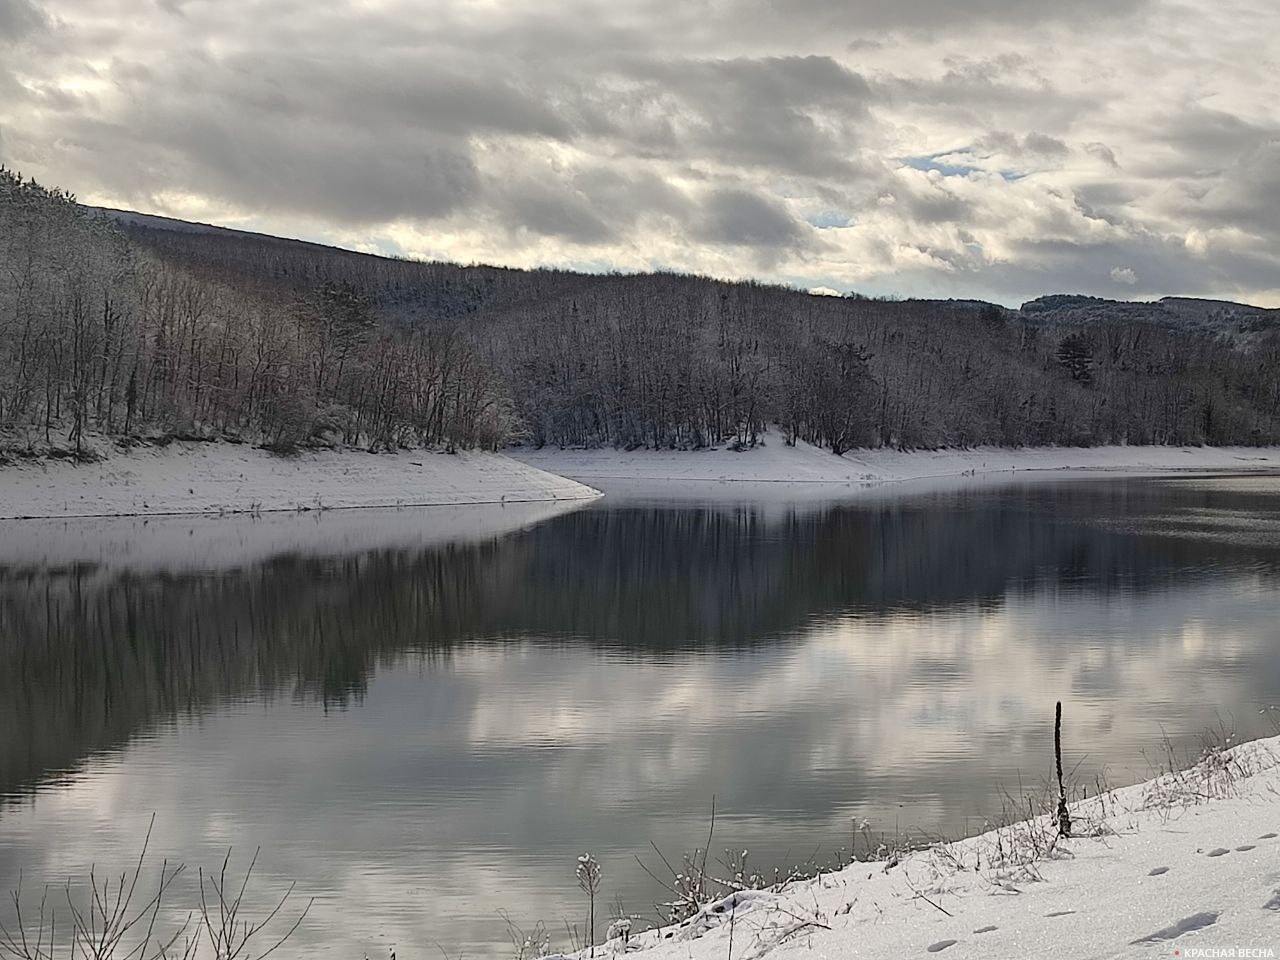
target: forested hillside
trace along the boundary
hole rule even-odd
[[[356,443],[375,449],[407,445],[496,446],[515,433],[511,402],[504,384],[471,339],[439,325],[412,326],[390,322],[337,270],[319,266],[297,282],[283,282],[269,269],[247,274],[164,254],[129,239],[115,220],[76,205],[73,198],[0,170],[0,434],[11,452],[46,449],[91,456],[83,440],[90,430],[120,437],[220,437],[257,442],[285,451],[301,443]]]
[[[70,197],[3,173],[0,183],[0,425],[14,445],[81,441],[87,430],[118,436],[221,435],[286,448],[302,443],[350,443],[378,449],[407,445],[496,446],[506,443],[663,447],[754,442],[768,426],[841,452],[852,447],[1136,443],[1280,443],[1280,330],[1275,311],[1188,299],[1129,305],[1078,297],[1047,297],[1014,311],[978,302],[894,301],[816,296],[780,287],[676,275],[600,276],[394,260],[257,235],[78,207]]]

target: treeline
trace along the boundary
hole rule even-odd
[[[0,424],[78,438],[87,427],[114,434],[157,428],[242,436],[282,446],[305,442],[340,442],[386,448],[407,445],[496,446],[506,442],[663,448],[756,443],[767,428],[829,448],[1072,444],[1259,444],[1280,442],[1280,332],[1263,330],[1247,338],[1152,323],[1124,310],[1063,323],[975,302],[893,301],[812,296],[781,287],[678,275],[602,276],[417,262],[357,254],[306,243],[138,217],[96,218],[60,195],[5,174],[0,209],[0,252],[25,251],[0,283]]]
[[[0,169],[0,426],[12,447],[65,444],[84,453],[86,433],[239,438],[285,450],[304,442],[360,444],[375,449],[414,445],[493,448],[513,431],[509,392],[466,337],[443,325],[411,329],[380,317],[343,279],[325,279],[306,290],[225,275],[155,255],[130,240],[113,220],[79,206],[72,197]]]
[[[1051,326],[1028,323],[1020,314],[991,305],[821,297],[752,283],[726,284],[685,276],[604,277],[589,289],[476,317],[472,329],[491,338],[491,352],[509,373],[522,423],[535,443],[659,447],[755,441],[766,425],[840,453],[854,447],[928,448],[977,445],[1258,444],[1280,441],[1280,333],[1273,331],[1247,343],[1203,332],[1181,331],[1153,323],[1127,321]]]

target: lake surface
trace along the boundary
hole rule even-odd
[[[251,898],[258,906],[297,881],[297,897],[317,898],[307,922],[277,956],[406,957],[511,956],[504,913],[525,930],[544,920],[561,948],[586,911],[572,876],[577,855],[589,850],[603,863],[602,920],[618,908],[651,920],[664,893],[635,860],[662,874],[652,841],[672,860],[705,842],[713,796],[717,812],[712,852],[748,849],[755,867],[835,860],[869,834],[965,834],[1000,812],[1002,793],[1034,789],[1050,772],[1054,700],[1065,701],[1064,753],[1079,785],[1144,780],[1164,758],[1163,737],[1188,750],[1203,727],[1222,724],[1247,737],[1275,733],[1280,677],[1280,478],[1255,477],[1048,481],[836,502],[703,504],[607,499],[586,506],[435,509],[259,518],[0,525],[0,889],[25,888],[129,864],[155,815],[152,855],[209,868],[232,846],[241,865],[261,846]]]

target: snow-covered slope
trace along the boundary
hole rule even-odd
[[[738,452],[727,448],[693,451],[517,449],[511,454],[525,463],[611,491],[624,484],[660,484],[674,491],[682,486],[704,495],[716,484],[820,484],[839,494],[837,487],[854,488],[908,480],[1036,471],[1081,470],[1149,474],[1187,470],[1280,470],[1280,448],[1235,448],[1142,446],[1078,448],[984,448],[913,452],[890,450],[854,450],[840,457],[801,441],[791,448],[776,435],[770,435],[763,446]]]
[[[86,466],[58,460],[0,467],[0,519],[254,512],[362,507],[523,502],[590,499],[600,494],[591,488],[499,454],[471,452],[451,455],[423,451],[380,456],[354,451],[309,452],[285,459],[244,445],[175,442],[163,448],[143,448]]]
[[[1005,825],[977,837],[880,862],[863,863],[773,892],[745,891],[712,903],[685,923],[633,937],[627,950],[643,960],[725,960],[924,957],[941,953],[945,958],[1280,956],[1280,737],[1239,746],[1194,769],[1085,801],[1073,807],[1076,837],[1061,841],[1046,819]],[[621,938],[594,949],[597,958],[625,951]]]

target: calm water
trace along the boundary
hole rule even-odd
[[[714,849],[747,848],[758,867],[834,857],[850,844],[851,817],[888,832],[964,833],[998,808],[1000,791],[1038,783],[1049,771],[1053,701],[1066,701],[1066,754],[1082,783],[1104,771],[1114,784],[1148,777],[1164,732],[1181,745],[1220,720],[1246,736],[1274,733],[1280,680],[1280,478],[1049,482],[837,504],[666,505],[609,499],[571,512],[558,507],[417,511],[240,520],[0,525],[0,887],[61,880],[97,864],[119,870],[135,854],[153,811],[155,856],[211,866],[230,844],[245,858],[262,846],[256,890],[266,898],[296,879],[300,895],[318,898],[308,921],[282,954],[381,959],[393,945],[399,957],[511,955],[501,911],[526,928],[541,919],[558,932],[584,912],[572,877],[575,856],[590,849],[604,864],[603,899],[648,917],[663,893],[634,860],[656,865],[651,840],[672,858],[704,841],[712,796],[718,809]]]

